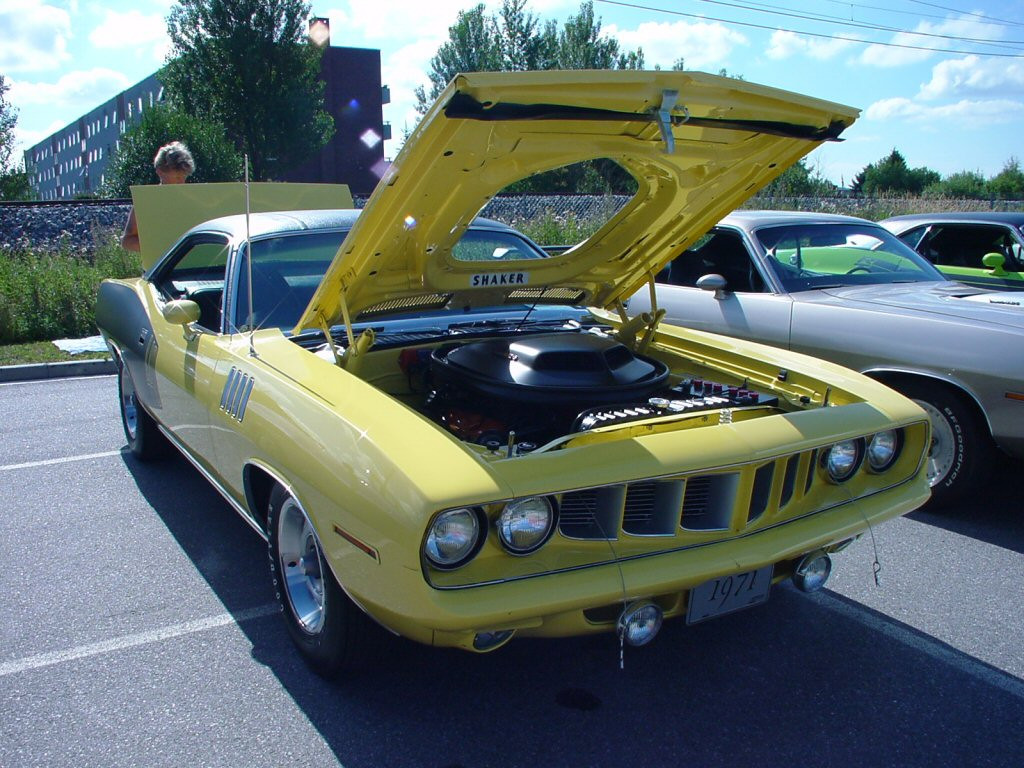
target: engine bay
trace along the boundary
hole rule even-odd
[[[530,452],[559,437],[636,421],[729,409],[777,406],[778,398],[743,387],[699,378],[672,378],[665,363],[635,352],[604,332],[559,332],[443,344],[433,348],[404,349],[399,353],[399,365],[412,388],[424,395],[419,410],[458,438],[494,451],[507,448],[508,454]]]

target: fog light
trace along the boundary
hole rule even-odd
[[[619,634],[630,646],[642,646],[651,641],[657,635],[662,623],[663,613],[657,605],[649,602],[633,604],[627,607],[619,618],[617,628]]]
[[[803,592],[813,592],[822,588],[828,580],[832,565],[831,558],[823,551],[819,550],[806,555],[801,559],[794,571],[792,578],[794,585]]]
[[[500,631],[481,632],[476,634],[473,643],[473,648],[478,651],[484,652],[493,650],[501,646],[511,639],[514,634],[515,630],[504,630]]]

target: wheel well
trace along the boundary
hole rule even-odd
[[[901,372],[883,371],[876,371],[865,374],[870,377],[901,392],[901,385],[907,383],[913,383],[939,389],[955,397],[973,413],[979,424],[983,424],[991,436],[991,427],[984,411],[972,395],[956,384],[941,379]]]
[[[265,531],[267,527],[267,515],[270,497],[273,489],[278,483],[274,477],[260,467],[250,464],[245,467],[243,476],[246,499],[249,509],[262,526]]]

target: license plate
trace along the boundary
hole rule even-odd
[[[773,567],[769,565],[757,570],[733,574],[709,580],[691,590],[687,614],[687,623],[691,624],[713,618],[762,603],[767,600],[771,583]]]

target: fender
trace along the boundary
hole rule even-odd
[[[106,336],[109,344],[113,343],[119,351],[122,364],[127,365],[139,398],[151,413],[160,409],[160,401],[152,364],[159,349],[151,322],[135,284],[116,281],[104,281],[99,288],[96,309],[96,323]]]

